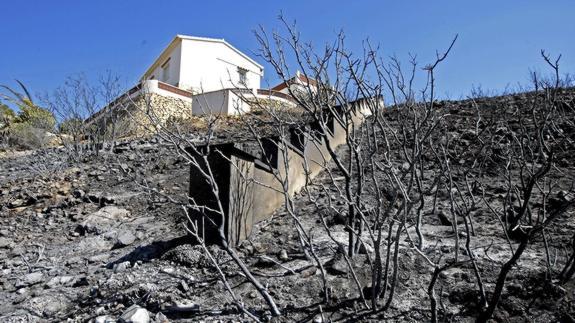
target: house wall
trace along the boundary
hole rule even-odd
[[[237,115],[251,111],[250,110],[250,105],[246,102],[238,95],[231,90],[226,89],[224,90],[220,90],[194,95],[192,98],[193,115],[198,116],[212,114]]]
[[[149,76],[148,79],[152,78],[174,86],[179,86],[180,81],[181,77],[180,73],[181,69],[182,45],[180,41],[171,51],[168,57],[164,58],[159,64],[152,72]],[[162,66],[169,58],[169,78],[164,80],[163,76],[163,71]]]
[[[181,43],[181,60],[179,86],[183,89],[189,90],[195,93],[203,93],[226,88],[244,87],[239,82],[238,66],[247,70],[247,88],[260,88],[260,80],[263,73],[258,66],[235,51],[224,43],[213,41],[198,41],[183,39]]]

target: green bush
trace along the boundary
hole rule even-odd
[[[16,115],[14,111],[7,106],[3,104],[0,104],[0,130],[6,128],[16,119]]]
[[[59,127],[59,133],[63,134],[72,135],[77,135],[81,134],[84,126],[84,121],[79,118],[68,118],[60,123],[58,129]]]
[[[16,123],[21,123],[26,124],[35,128],[40,129],[51,132],[53,131],[56,124],[56,120],[53,114],[49,111],[43,108],[31,104],[21,107],[16,119]]]
[[[33,127],[30,123],[25,123],[19,122],[11,125],[8,129],[8,144],[11,146],[15,146],[28,149],[33,149],[45,147],[52,139],[53,135],[52,135],[45,130],[40,128]]]
[[[48,110],[38,106],[34,103],[29,92],[21,82],[17,81],[25,94],[20,93],[5,85],[0,85],[5,91],[5,93],[0,93],[0,98],[15,105],[19,110],[17,116],[10,108],[3,104],[0,105],[0,135],[3,142],[8,142],[9,145],[32,149],[44,147],[52,138],[56,123],[56,119],[52,113]]]

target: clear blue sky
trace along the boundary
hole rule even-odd
[[[319,45],[334,39],[341,28],[347,33],[348,46],[360,53],[362,39],[368,38],[381,46],[384,55],[396,54],[403,59],[408,52],[417,54],[422,65],[433,58],[436,49],[443,49],[457,32],[460,36],[452,54],[438,72],[438,92],[455,99],[468,93],[474,83],[488,89],[503,90],[508,84],[527,83],[529,69],[546,71],[539,52],[544,49],[553,54],[563,54],[562,72],[575,74],[575,0],[470,1],[448,0],[376,1],[236,1],[192,1],[104,0],[90,1],[52,0],[3,1],[0,13],[0,84],[16,85],[14,79],[22,80],[33,93],[48,92],[62,84],[67,76],[82,72],[93,78],[109,69],[122,77],[126,86],[133,85],[175,34],[223,38],[244,52],[252,54],[259,48],[252,31],[260,24],[269,30],[280,28],[277,16],[281,10],[286,17],[296,20],[303,38]],[[273,83],[277,80],[270,67],[266,65],[266,82]]]

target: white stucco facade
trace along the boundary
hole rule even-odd
[[[250,105],[245,100],[245,95],[243,96],[239,95],[232,90],[228,89],[221,90],[194,95],[192,98],[192,111],[193,115],[208,115],[212,114],[235,115],[246,113],[250,111]]]
[[[229,88],[242,88],[259,89],[263,71],[263,67],[222,39],[205,38],[177,35],[142,77],[141,81],[155,79],[193,93],[204,93]]]

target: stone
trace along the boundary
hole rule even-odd
[[[92,233],[101,234],[107,231],[113,227],[118,224],[118,222],[127,217],[130,213],[128,210],[116,207],[117,206],[106,206],[93,213],[89,215],[86,219],[82,224],[82,226],[87,233]]]
[[[401,165],[403,171],[408,171],[410,169],[410,165],[409,162],[405,161],[407,162],[402,163],[402,167]]]
[[[110,255],[106,253],[102,253],[102,254],[95,255],[88,258],[88,262],[91,263],[103,263],[107,262],[110,257]]]
[[[103,306],[98,307],[95,311],[95,314],[101,316],[99,315],[103,315],[105,311],[105,307]]]
[[[159,270],[162,272],[170,275],[175,273],[175,269],[171,267],[166,267]]]
[[[317,267],[313,266],[311,266],[311,267],[302,271],[301,270],[300,276],[303,278],[307,278],[313,276],[317,271]]]
[[[166,316],[163,313],[159,312],[155,315],[154,319],[155,323],[168,323],[170,322]]]
[[[278,257],[279,260],[284,261],[288,261],[289,259],[289,257],[286,250],[284,249],[282,249],[279,254]]]
[[[199,311],[200,307],[200,305],[191,301],[187,300],[183,300],[179,302],[177,302],[171,306],[169,308],[170,311],[179,312],[195,312]]]
[[[127,173],[127,171],[128,173],[130,169],[129,167],[126,163],[122,163],[121,162],[120,167],[122,170],[123,171]]]
[[[451,221],[448,217],[446,213],[442,209],[437,215],[440,221],[441,225],[446,226],[452,226],[452,222]]]
[[[143,308],[136,304],[134,304],[124,311],[120,317],[119,322],[130,323],[150,323],[150,317],[148,311],[144,308]]]
[[[359,247],[358,253],[361,254],[370,254],[374,252],[374,250],[372,246],[366,243],[361,243]]]
[[[118,233],[118,238],[117,236],[115,247],[118,248],[124,247],[130,245],[135,242],[136,238],[136,237],[132,232],[127,230],[123,230]]]
[[[13,242],[11,239],[5,238],[1,237],[3,238],[0,238],[0,249],[9,248],[12,246]]]
[[[185,293],[187,293],[189,290],[190,289],[187,283],[183,280],[181,280],[179,286],[180,290]]]
[[[114,198],[110,196],[104,194],[100,192],[92,192],[94,193],[90,193],[86,194],[85,198],[84,198],[86,201],[98,204],[102,206],[108,204],[114,204],[115,202]],[[98,176],[97,178],[98,180],[102,180],[104,179],[98,179],[102,176]]]
[[[115,265],[114,266],[113,268],[114,272],[121,272],[126,270],[130,268],[131,266],[130,261],[126,261]]]
[[[40,272],[34,272],[28,274],[24,276],[18,281],[17,282],[15,286],[18,288],[20,287],[24,287],[34,285],[39,283],[43,281],[44,275]]]
[[[103,315],[95,318],[94,323],[114,323],[118,322],[112,317],[107,315]]]
[[[23,199],[17,199],[8,203],[8,208],[17,208],[25,205],[26,200],[25,202]]]
[[[45,285],[46,288],[53,288],[62,285],[71,286],[76,278],[73,276],[58,276],[50,279]]]
[[[326,271],[331,274],[334,275],[345,275],[349,272],[349,268],[344,258],[344,256],[338,254],[333,258],[327,262],[326,261],[325,267]]]
[[[73,191],[72,194],[74,197],[80,199],[84,197],[86,193],[82,190],[81,189],[77,189]]]

